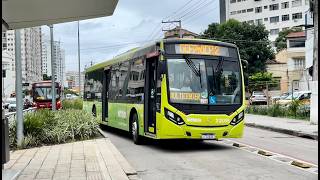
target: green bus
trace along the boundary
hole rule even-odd
[[[84,91],[84,109],[91,112],[95,116],[101,117],[101,124],[124,130],[132,133],[134,143],[139,144],[142,136],[157,139],[208,139],[217,140],[223,138],[241,138],[243,134],[244,123],[245,93],[243,72],[238,50],[234,44],[211,40],[197,39],[163,39],[152,44],[140,48],[136,48],[117,56],[110,60],[95,65],[86,69]]]

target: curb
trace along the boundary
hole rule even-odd
[[[99,127],[98,130],[103,137],[108,139],[108,144],[112,153],[118,162],[125,173],[128,177],[130,179],[140,179],[137,176],[137,172],[129,163],[116,147],[112,143],[105,133]]]
[[[244,150],[248,152],[262,156],[271,160],[274,160],[281,163],[286,164],[290,166],[293,166],[302,170],[303,170],[316,174],[318,174],[318,165],[307,162],[291,157],[274,152],[266,150],[256,147],[242,143],[239,143],[232,140],[223,140],[222,142],[226,144],[227,145],[232,146],[239,149]]]
[[[253,127],[267,130],[277,132],[286,134],[296,136],[298,137],[311,139],[319,141],[318,140],[318,135],[306,133],[292,130],[280,128],[267,126],[257,124],[253,123],[245,123],[245,125],[249,127]]]

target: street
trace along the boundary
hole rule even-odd
[[[105,135],[110,138],[111,142],[115,145],[133,167],[137,170],[138,174],[141,179],[223,179],[281,179],[317,179],[318,175],[289,165],[274,161],[262,156],[229,146],[221,142],[216,141],[192,142],[184,140],[164,141],[155,141],[147,140],[144,145],[135,145],[130,138],[127,133],[110,128],[104,128]],[[317,141],[299,138],[272,132],[251,128],[246,128],[244,138],[235,141],[241,142],[283,154],[317,164]]]

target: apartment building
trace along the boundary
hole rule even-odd
[[[41,54],[42,52],[41,41],[42,37],[41,32],[41,27],[34,27],[30,28],[20,29],[21,45],[21,53],[22,75],[22,83],[31,83],[36,82],[42,80],[42,58]],[[15,62],[15,35],[13,30],[3,32],[2,39],[2,51],[5,51],[13,57],[12,61]],[[15,68],[15,63],[10,64],[14,70]]]
[[[305,24],[305,16],[309,9],[309,0],[220,0],[220,3],[225,3],[225,11],[223,8],[220,12],[221,20],[222,22],[229,19],[234,19],[238,20],[242,22],[247,22],[251,24],[263,24],[269,32],[269,40],[274,43],[275,39],[278,37],[278,33],[283,30],[296,26],[301,26]]]

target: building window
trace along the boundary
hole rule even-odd
[[[305,65],[304,64],[305,60],[304,62],[304,59],[293,59],[294,63],[294,68],[297,69],[303,69]]]
[[[282,15],[282,21],[288,21],[290,18],[289,14],[285,14],[287,15]]]
[[[293,0],[292,3],[292,7],[297,7],[302,5],[302,0]]]
[[[238,9],[237,14],[241,14],[241,10],[239,10]]]
[[[289,47],[292,48],[296,48],[305,47],[305,39],[291,39],[293,40],[289,40]]]
[[[253,12],[253,8],[249,8],[251,9],[247,9],[247,12]]]
[[[252,25],[253,23],[254,25],[254,21],[253,20],[249,20],[248,22],[247,20],[247,23]]]
[[[257,25],[262,25],[263,24],[263,20],[261,19],[256,19],[255,22]]]
[[[279,9],[279,4],[273,4],[269,6],[270,11],[277,10]]]
[[[246,9],[245,9],[241,11],[243,12],[241,13],[246,13]]]
[[[261,7],[256,7],[255,9],[255,13],[261,13],[262,11],[262,7],[260,6]]]
[[[270,29],[270,35],[277,35],[279,33],[279,29]]]
[[[268,6],[264,6],[264,9],[268,9]]]
[[[275,17],[270,17],[270,23],[274,23],[279,22],[279,16],[273,16]]]
[[[289,2],[285,2],[281,3],[281,8],[284,9],[289,8]]]
[[[298,19],[302,19],[302,13],[295,13],[293,14],[292,15],[292,19],[294,20]]]
[[[230,12],[231,15],[234,15],[238,13],[235,11]]]
[[[264,18],[264,21],[268,21],[268,18]]]
[[[230,0],[230,3],[236,3],[236,0]]]

